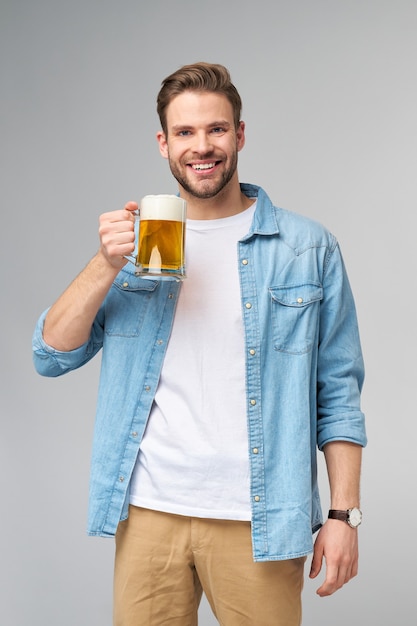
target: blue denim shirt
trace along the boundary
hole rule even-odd
[[[245,331],[248,452],[250,458],[253,554],[256,561],[287,559],[308,554],[313,548],[312,534],[321,526],[322,519],[317,480],[317,449],[332,441],[343,440],[364,446],[366,442],[364,417],[360,409],[360,392],[363,380],[363,365],[354,303],[337,241],[320,225],[306,218],[275,207],[260,187],[241,184],[243,194],[258,199],[250,232],[237,244],[237,259],[240,275],[242,311]],[[41,375],[58,376],[83,365],[102,349],[102,361],[92,458],[88,534],[113,537],[120,521],[128,516],[129,483],[155,394],[173,321],[181,282],[137,277],[129,263],[118,274],[97,316],[86,344],[70,352],[59,352],[43,342],[42,331],[46,312],[41,316],[34,334],[33,346],[35,367]]]

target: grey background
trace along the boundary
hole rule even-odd
[[[240,180],[261,184],[277,204],[320,220],[333,231],[341,243],[357,302],[367,374],[362,406],[367,413],[369,444],[364,456],[360,576],[331,598],[321,599],[314,594],[319,582],[306,580],[304,595],[304,625],[369,624],[408,626],[415,623],[416,549],[416,398],[416,282],[415,243],[417,112],[417,5],[413,0],[281,1],[212,0],[206,3],[192,1],[2,0],[0,5],[1,123],[1,274],[2,278],[0,487],[1,491],[0,623],[6,626],[110,626],[113,541],[85,537],[89,464],[99,360],[59,380],[42,379],[34,372],[31,359],[31,336],[36,319],[94,254],[98,244],[97,217],[147,193],[176,192],[172,178],[157,149],[155,99],[161,80],[184,63],[205,60],[227,64],[244,101],[243,119],[247,122],[247,145],[240,154]],[[200,610],[202,626],[216,624],[204,602]],[[327,507],[326,481],[323,476],[323,505]]]

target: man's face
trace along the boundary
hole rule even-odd
[[[241,121],[237,130],[234,125],[232,106],[224,95],[211,92],[187,91],[173,98],[166,111],[167,133],[159,132],[157,136],[161,153],[169,162],[171,172],[185,192],[197,198],[204,199],[216,197],[237,176],[237,154],[244,146],[244,123]]]

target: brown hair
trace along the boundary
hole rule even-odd
[[[215,92],[222,94],[228,99],[233,108],[234,122],[236,128],[239,126],[242,104],[240,96],[236,88],[231,81],[230,73],[223,65],[200,62],[198,63],[184,66],[163,80],[161,88],[157,97],[157,110],[163,131],[167,135],[166,114],[166,110],[173,98],[187,90]]]

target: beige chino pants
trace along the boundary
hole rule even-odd
[[[252,558],[251,531],[250,522],[203,519],[169,514],[131,506],[128,519],[120,524],[117,532],[114,585],[114,626],[198,626],[198,608],[203,590],[215,615],[221,626],[299,626],[301,622],[301,596],[305,558],[282,561],[255,563]]]

